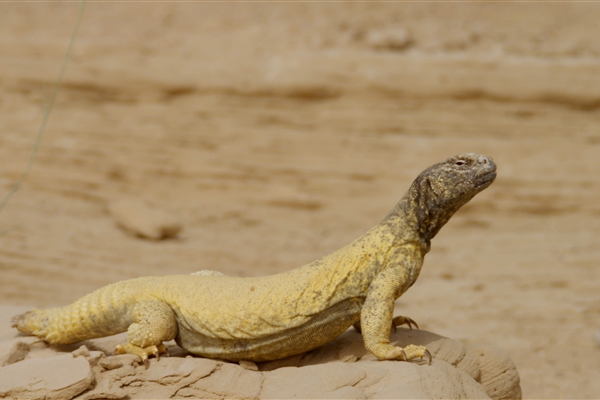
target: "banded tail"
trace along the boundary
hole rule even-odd
[[[95,338],[108,336],[126,331],[131,323],[131,309],[135,302],[135,293],[130,287],[134,280],[116,283],[97,290],[64,307],[41,310],[35,309],[12,318],[12,326],[23,333],[39,337],[52,344],[69,344]]]

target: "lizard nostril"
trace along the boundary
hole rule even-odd
[[[478,160],[480,164],[489,164],[490,162],[491,161],[487,158],[489,157],[483,156],[482,155],[478,157]]]

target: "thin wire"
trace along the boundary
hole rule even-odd
[[[45,128],[47,124],[49,116],[51,112],[68,63],[75,39],[83,14],[85,0],[81,0],[78,12],[76,23],[57,79],[54,85],[50,99],[44,110],[42,122],[39,128],[34,146],[27,165],[21,176],[13,186],[0,204],[0,212],[1,212],[13,195],[18,191],[22,184],[29,174],[32,168],[34,160],[37,154]],[[12,228],[0,234],[0,237],[12,230]]]

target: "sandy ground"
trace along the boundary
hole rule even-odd
[[[348,243],[382,219],[422,169],[455,153],[474,151],[492,156],[498,165],[498,180],[458,213],[435,239],[418,283],[398,301],[398,308],[428,330],[466,342],[489,343],[508,351],[517,365],[525,398],[596,398],[600,396],[600,290],[600,201],[600,24],[600,5],[591,3],[506,4],[502,3],[223,3],[88,3],[67,72],[31,175],[0,216],[0,303],[10,305],[51,306],[64,304],[113,281],[145,275],[188,273],[205,268],[240,276],[265,275],[297,267]],[[0,195],[4,196],[25,167],[75,22],[77,3],[0,3]],[[180,238],[157,243],[124,234],[107,211],[112,202],[133,196],[185,221]]]

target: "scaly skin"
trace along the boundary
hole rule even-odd
[[[237,361],[241,360],[262,361],[277,359],[307,351],[327,343],[353,325],[362,333],[366,349],[382,360],[408,360],[431,356],[425,347],[410,345],[402,348],[389,344],[390,328],[403,324],[416,325],[410,318],[400,316],[393,318],[394,302],[417,280],[431,240],[456,211],[495,180],[495,165],[489,157],[468,153],[450,158],[425,170],[413,183],[407,193],[381,223],[350,244],[324,257],[302,267],[275,275],[256,278],[229,277],[213,271],[202,271],[196,274],[141,278],[118,282],[98,290],[63,308],[31,311],[13,318],[13,326],[22,332],[40,337],[51,343],[71,343],[128,331],[128,341],[117,347],[116,352],[137,354],[145,361],[150,354],[157,356],[167,350],[161,342],[175,339],[179,346],[194,354],[206,357]]]

